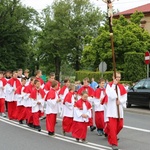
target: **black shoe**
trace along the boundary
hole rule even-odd
[[[23,121],[21,120],[20,119],[19,124],[23,124]]]
[[[104,134],[104,135],[107,139],[108,135],[105,133]]]
[[[54,132],[50,132],[49,130],[48,135],[53,136],[55,135]]]
[[[79,142],[79,138],[76,138],[76,141]]]
[[[27,125],[32,128],[35,126],[31,123],[28,123]]]
[[[94,126],[90,126],[90,130],[93,131],[97,128]]]
[[[41,126],[34,126],[34,129],[37,129],[40,133],[41,129]]]

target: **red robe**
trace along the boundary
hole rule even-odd
[[[16,88],[18,88],[20,85],[21,87],[21,85],[20,81],[16,78],[11,78],[7,83],[11,85],[13,88],[14,82],[16,84]]]
[[[88,96],[93,97],[94,95],[94,90],[89,86],[82,86],[77,92],[78,96],[79,94],[80,96],[83,91],[87,91],[88,92]]]
[[[60,89],[59,94],[59,95],[63,95],[67,87],[68,86],[64,86]]]
[[[67,93],[67,94],[64,99],[63,104],[65,104],[65,102],[71,103],[72,101],[71,102],[72,98],[73,94],[74,96],[74,92],[71,92]]]
[[[95,96],[94,95],[94,91],[93,88],[92,88],[89,86],[82,86],[77,92],[78,96],[79,94],[80,96],[83,91],[87,91],[88,92],[88,96],[91,97]],[[93,118],[89,118],[89,126],[93,126]],[[91,111],[92,111],[92,110],[91,109]],[[92,114],[93,114],[93,113],[92,112]]]
[[[57,114],[54,114],[50,113],[52,114],[47,114],[46,117],[46,128],[48,132],[55,132],[55,128],[56,122]],[[45,99],[46,101],[49,100],[54,100],[56,96],[56,90],[52,88],[51,88],[49,92],[47,94]]]
[[[52,87],[51,86],[51,82],[50,81],[46,82],[46,83],[43,89],[47,91],[49,91]],[[59,90],[60,86],[60,84],[57,80],[58,84],[58,88],[55,90]]]
[[[36,88],[34,89],[33,89],[30,95],[30,99],[31,98],[34,100],[36,100],[37,96],[37,93],[39,92],[42,98],[44,98],[45,94],[44,90],[40,88],[41,89],[37,90]]]
[[[29,85],[24,88],[23,92],[26,93],[30,94],[35,87],[34,88],[34,84],[33,86],[30,82]]]
[[[104,104],[107,104],[108,100],[108,95],[107,97],[106,92],[104,88],[103,89],[101,88],[97,88],[95,91],[95,98],[99,99],[102,91],[103,92],[104,92],[105,95],[101,102],[102,106]]]
[[[67,132],[71,132],[72,131],[73,117],[69,117],[65,116],[63,118],[62,125],[63,131]],[[72,96],[75,94],[73,92],[69,92],[65,97],[64,101],[63,102],[64,106],[65,104],[65,102],[72,103]]]
[[[52,88],[51,89],[47,94],[45,100],[46,101],[49,99],[53,100],[54,99],[55,99],[56,90]]]
[[[32,111],[31,107],[26,107],[26,116],[27,122],[28,124],[32,124],[33,122],[33,118]],[[36,87],[30,83],[29,84],[29,85],[25,87],[27,88],[24,88],[23,92],[29,94],[31,94],[32,90]]]
[[[5,109],[5,102],[4,95],[1,97],[0,95],[0,113],[4,113]],[[7,80],[5,78],[1,78],[0,81],[2,81],[3,87],[7,84]]]
[[[87,131],[87,126],[90,124],[87,122],[83,122],[73,121],[72,130],[72,136],[79,139],[85,140],[86,139]],[[91,105],[87,100],[85,101],[81,99],[79,100],[75,103],[75,107],[76,107],[81,110],[83,109],[83,103],[85,103],[85,104],[87,108],[87,109],[91,109],[92,106]]]
[[[120,90],[120,94],[121,96],[127,93],[126,89],[125,88],[122,84],[118,83],[117,86],[118,86]],[[109,84],[111,88],[113,84],[113,83],[114,82],[110,82]]]
[[[39,77],[40,78],[36,77],[35,79],[40,81],[41,85],[45,84],[44,83],[43,79]]]
[[[18,120],[19,121],[27,119],[26,118],[26,109],[23,105],[21,106],[17,106],[16,111],[16,116]],[[15,94],[21,95],[22,90],[23,86],[21,86],[23,85],[19,86],[15,92]]]
[[[17,102],[15,101],[11,101],[13,102],[7,102],[8,108],[8,113],[9,119],[17,119],[17,115],[16,117],[17,111],[16,110],[17,106]],[[21,85],[20,81],[16,78],[11,78],[7,83],[11,86],[13,87],[15,83],[16,87],[17,89],[20,85],[21,87]]]
[[[0,82],[1,80],[3,84],[3,88],[7,83],[7,80],[4,78],[0,78]]]

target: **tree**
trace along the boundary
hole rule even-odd
[[[26,66],[28,54],[28,40],[30,36],[31,32],[32,25],[36,12],[34,9],[23,6],[21,4],[19,0],[1,0],[0,5],[0,53],[1,53],[0,57],[1,61],[0,66],[1,70],[14,70],[18,68],[25,68]]]
[[[86,35],[89,35],[96,36],[98,27],[100,26],[100,22],[102,18],[102,16],[99,10],[92,5],[90,4],[89,0],[65,0],[67,1],[59,0],[55,0],[52,6],[45,9],[44,8],[43,14],[44,22],[45,23],[41,24],[42,31],[39,41],[40,39],[40,53],[42,58],[41,61],[43,65],[47,65],[48,70],[50,71],[50,67],[54,64],[56,68],[51,68],[56,71],[57,79],[59,79],[60,67],[63,60],[64,64],[66,62],[70,64],[74,68],[79,71],[80,65],[80,61],[84,44],[84,39]]]
[[[125,58],[124,70],[125,76],[125,80],[129,81],[136,82],[141,79],[146,77],[146,65],[144,63],[144,53],[130,52],[126,53],[125,54],[124,60]]]
[[[117,20],[114,19],[114,24],[113,28],[114,34],[114,40],[115,54],[116,58],[117,70],[124,70],[124,54],[127,52],[139,52],[143,53],[149,49],[150,47],[150,36],[148,32],[139,27],[140,22],[137,24],[137,20],[142,17],[141,12],[140,14],[136,13],[135,14],[131,16],[131,18],[132,22],[129,22],[126,18],[122,16]],[[108,70],[112,70],[112,54],[108,25],[104,23],[104,26],[99,28],[99,34],[96,38],[92,38],[92,40],[85,47],[83,51],[82,64],[86,64],[85,67],[92,67],[95,71],[101,61],[105,61],[106,62],[108,66]]]

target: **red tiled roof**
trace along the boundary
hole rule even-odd
[[[129,15],[135,13],[136,11],[146,13],[150,12],[150,3],[147,4],[133,8],[125,11],[114,14],[114,16],[121,15]]]

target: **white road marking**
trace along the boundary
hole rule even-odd
[[[125,128],[134,130],[139,131],[150,133],[150,130],[138,128],[124,125],[123,127]],[[57,120],[62,121],[62,119],[61,118],[57,118]]]
[[[124,128],[135,130],[145,132],[150,133],[150,130],[138,128],[129,126],[124,126]]]
[[[90,148],[97,150],[108,150],[112,148],[110,147],[109,147],[93,143],[89,142],[87,144],[79,143],[81,142],[76,142],[74,138],[63,136],[59,134],[54,134],[57,136],[52,137],[47,134],[47,131],[43,130],[40,132],[39,132],[36,130],[32,129],[27,126],[23,124],[24,125],[17,124],[19,123],[12,120],[10,120],[6,118],[0,117],[2,122],[12,125],[16,127],[20,127],[19,128],[27,130],[38,134],[45,135],[45,136],[61,140],[67,142],[72,143],[78,145],[79,145]]]
[[[150,133],[150,130],[146,129],[143,129],[129,126],[124,125],[124,128],[130,129],[134,130],[139,131]],[[62,119],[61,118],[57,118],[57,120],[62,121]]]

